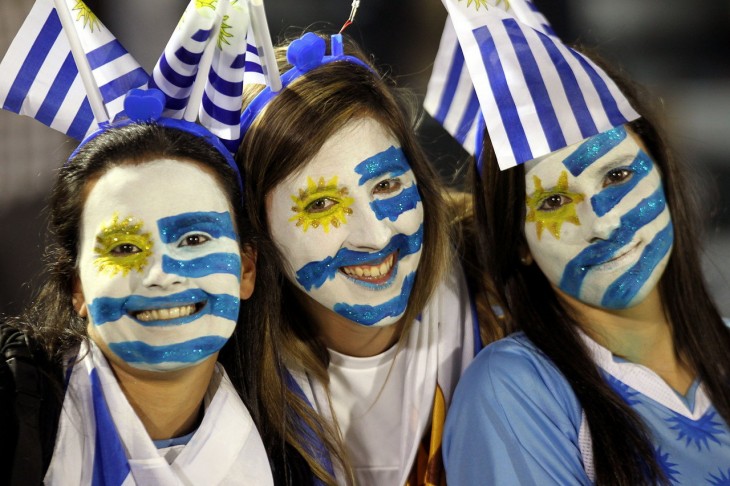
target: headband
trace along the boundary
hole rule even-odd
[[[441,0],[449,13],[423,107],[474,156],[481,174],[481,137],[476,133],[485,130],[489,133],[499,166],[503,170],[550,153],[640,117],[616,85],[605,72],[582,54],[567,46],[556,36],[546,19],[529,0],[486,0],[482,2],[461,2],[457,0]]]
[[[319,66],[335,62],[349,62],[363,67],[372,72],[374,71],[369,65],[356,57],[344,54],[343,40],[341,34],[332,35],[330,41],[330,48],[331,52],[329,56],[325,55],[326,43],[324,39],[312,32],[308,32],[292,42],[287,49],[287,61],[294,66],[281,76],[281,83],[283,88],[288,87],[291,83]],[[240,118],[241,137],[243,137],[255,120],[268,104],[278,93],[267,86],[256,96],[246,108]]]

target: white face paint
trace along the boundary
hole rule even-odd
[[[381,326],[395,323],[405,311],[421,253],[423,233],[423,210],[414,175],[397,140],[373,119],[351,121],[331,137],[312,160],[301,171],[291,175],[274,189],[269,196],[269,223],[275,243],[284,256],[289,267],[288,278],[312,298],[327,308],[359,324],[366,326]]]
[[[239,307],[239,284],[241,273],[241,259],[232,217],[226,197],[214,177],[193,163],[170,160],[157,160],[137,165],[126,165],[113,168],[102,175],[90,191],[84,206],[79,257],[80,279],[85,300],[89,308],[89,334],[95,342],[105,344],[118,358],[135,368],[158,371],[181,369],[200,362],[219,350],[231,335],[236,325]]]
[[[624,127],[619,127],[552,153],[529,164],[526,176],[527,211],[525,234],[532,256],[550,281],[564,292],[589,305],[610,309],[623,309],[640,303],[658,283],[669,257],[673,240],[673,229],[658,168]]]

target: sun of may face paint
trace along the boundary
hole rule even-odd
[[[364,326],[381,326],[395,323],[405,311],[421,253],[423,234],[423,211],[415,177],[397,140],[373,119],[363,119],[350,122],[332,136],[310,162],[300,171],[289,176],[268,195],[269,223],[275,243],[286,259],[289,279],[313,299],[328,309]]]
[[[112,168],[100,177],[89,193],[84,206],[79,257],[80,281],[89,312],[89,334],[94,341],[105,346],[121,360],[136,368],[155,371],[176,370],[199,363],[220,349],[234,331],[238,315],[241,259],[232,217],[226,197],[214,177],[193,163],[168,160],[156,160],[137,165],[125,165]]]
[[[673,229],[658,168],[625,127],[618,127],[528,163],[526,175],[526,210],[525,233],[529,248],[535,260],[549,280],[564,292],[587,304],[608,309],[623,309],[640,303],[658,283],[669,257],[673,241]]]

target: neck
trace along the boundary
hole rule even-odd
[[[377,355],[388,349],[396,343],[402,334],[403,324],[402,320],[392,325],[373,327],[360,325],[328,309],[311,299],[307,299],[305,304],[316,323],[319,337],[328,348],[345,355],[356,357],[368,357]]]
[[[664,311],[658,288],[654,288],[651,292],[641,303],[626,309],[613,310],[591,307],[560,292],[573,309],[577,311],[581,329],[591,338],[614,354],[631,362],[645,366],[656,373],[677,391],[684,394],[694,380],[692,371],[676,352],[674,345],[671,325]]]
[[[204,397],[213,375],[217,354],[194,366],[180,370],[168,372],[156,372],[142,371],[131,367],[125,363],[112,359],[105,352],[121,388],[152,440],[168,439],[181,436],[194,431],[197,426]]]

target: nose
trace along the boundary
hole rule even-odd
[[[347,246],[354,249],[380,250],[388,244],[393,235],[393,231],[387,218],[379,220],[373,210],[367,202],[358,204],[353,207],[353,212],[348,219],[349,233],[347,241]]]
[[[603,216],[599,217],[594,213],[594,220],[590,228],[589,241],[604,240],[609,239],[611,235],[620,225],[620,215],[613,212],[609,212]]]
[[[163,264],[164,255],[156,255],[150,258],[147,269],[142,282],[145,287],[157,287],[162,289],[166,289],[175,285],[181,284],[185,282],[185,277],[173,273],[165,272]]]

